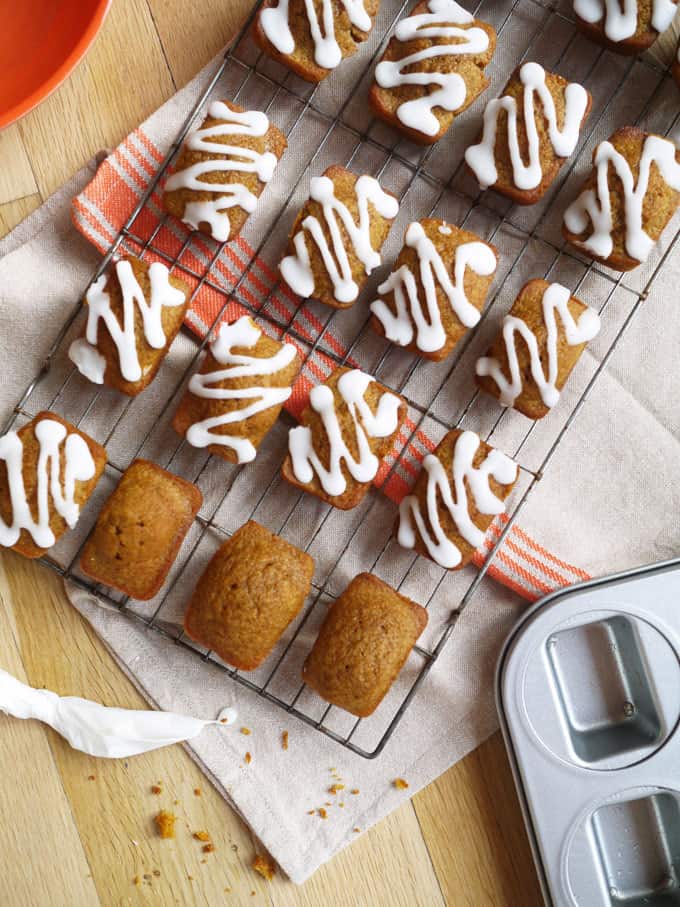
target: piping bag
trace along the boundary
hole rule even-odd
[[[73,748],[94,756],[112,758],[127,757],[193,738],[210,725],[229,726],[234,724],[237,714],[233,708],[224,708],[215,720],[205,720],[163,711],[126,709],[106,706],[78,697],[61,697],[49,690],[32,688],[0,668],[0,711],[19,719],[35,719],[49,725],[68,741]]]

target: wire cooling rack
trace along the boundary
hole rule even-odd
[[[247,33],[256,9],[196,101],[153,179],[102,260],[94,281],[118,252],[163,260],[192,286],[192,297],[209,290],[218,301],[213,326],[236,302],[277,338],[291,338],[305,351],[305,372],[318,380],[318,361],[330,366],[355,363],[406,398],[409,408],[409,437],[383,476],[383,489],[396,475],[412,479],[404,451],[417,449],[423,434],[436,443],[451,427],[470,428],[517,460],[521,478],[509,502],[508,520],[492,534],[484,565],[452,573],[399,547],[392,536],[396,505],[374,488],[355,511],[340,512],[280,480],[290,418],[283,415],[251,464],[240,468],[189,447],[170,430],[171,417],[210,333],[199,342],[188,330],[179,336],[152,386],[133,401],[88,383],[70,366],[65,351],[82,324],[81,303],[70,313],[41,370],[22,396],[5,430],[20,426],[45,407],[60,413],[107,446],[109,461],[104,477],[74,532],[67,534],[42,562],[123,613],[222,668],[235,681],[363,757],[375,757],[382,751],[498,554],[507,535],[679,238],[676,219],[647,263],[628,275],[617,274],[565,247],[559,231],[561,215],[589,167],[592,147],[620,125],[633,124],[668,136],[676,126],[680,105],[668,68],[648,53],[636,59],[618,57],[590,42],[575,29],[570,6],[534,0],[482,0],[472,12],[497,28],[498,47],[490,68],[491,88],[456,123],[444,139],[426,150],[408,142],[384,124],[371,119],[365,101],[374,66],[397,21],[412,1],[383,0],[375,29],[366,44],[323,83],[313,87],[258,52]],[[182,635],[182,615],[196,579],[218,545],[249,518],[255,518],[315,557],[316,569],[310,600],[266,663],[257,672],[241,673]],[[444,363],[432,364],[392,346],[369,329],[367,300],[398,252],[407,222],[431,214],[472,230],[500,249],[500,266],[481,321]],[[383,251],[385,266],[351,309],[340,312],[312,303],[283,307],[274,273],[292,221],[306,194],[309,179],[331,163],[370,173],[402,200],[400,214]],[[288,136],[289,148],[244,232],[246,242],[236,248],[201,240],[158,211],[154,194],[187,134],[212,98],[225,98],[264,110]],[[463,167],[463,150],[476,138],[484,103],[500,91],[513,69],[525,59],[533,59],[590,88],[594,103],[577,151],[542,203],[523,210],[491,192],[480,192]],[[300,669],[327,608],[356,573],[368,569],[429,608],[429,624],[392,690],[372,718],[359,720],[327,704],[300,683]],[[538,424],[476,392],[473,361],[485,350],[523,282],[538,275],[561,282],[605,316],[603,330],[579,364],[554,411]],[[205,501],[163,589],[152,602],[138,602],[88,580],[78,569],[79,555],[101,505],[131,460],[145,455],[200,486]],[[241,275],[226,279],[228,261],[240,260]],[[163,230],[177,240],[170,254]]]

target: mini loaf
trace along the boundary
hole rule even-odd
[[[89,288],[86,295],[87,324],[83,336],[73,342],[69,349],[69,357],[84,376],[96,384],[105,384],[131,396],[137,395],[151,383],[180,328],[188,306],[188,286],[170,274],[167,267],[157,261],[149,265],[137,259],[126,258],[116,263]]]
[[[427,613],[424,608],[397,592],[377,577],[366,573],[357,576],[331,606],[314,645],[303,666],[303,680],[325,700],[359,717],[366,717],[375,711],[401,670],[418,638],[427,624]]]
[[[597,145],[593,153],[593,168],[576,199],[566,210],[564,215],[563,234],[570,243],[589,256],[617,270],[628,271],[645,261],[678,207],[680,200],[680,153],[673,142],[660,136],[646,133],[635,127],[626,126],[619,129],[607,140]]]
[[[74,528],[79,518],[81,510],[93,492],[106,464],[106,451],[102,446],[72,425],[51,412],[42,412],[18,431],[11,431],[0,438],[0,546],[10,548],[29,558],[41,557],[69,529]]]
[[[347,57],[356,53],[359,44],[368,38],[379,8],[379,0],[264,0],[253,29],[254,40],[264,52],[309,82],[320,82]]]
[[[313,494],[340,509],[351,509],[360,503],[377,475],[381,460],[390,452],[406,415],[407,408],[402,398],[390,392],[370,376],[359,370],[340,367],[325,382],[311,390],[309,405],[302,413],[300,425],[290,430],[288,455],[282,467],[282,475],[290,483]]]
[[[490,25],[475,18],[454,0],[426,0],[416,5],[409,16],[398,23],[395,32],[375,70],[375,79],[369,94],[369,102],[376,115],[392,125],[414,141],[431,145],[443,136],[457,117],[487,88],[489,83],[483,70],[493,56],[497,35]]]
[[[503,406],[512,407],[532,419],[542,419],[559,400],[560,393],[588,342],[599,333],[600,319],[597,313],[572,295],[565,286],[535,278],[524,285],[503,322],[502,328],[487,354],[475,363],[479,387],[498,398]]]
[[[651,46],[656,40],[659,34],[669,28],[675,16],[677,0],[626,0],[625,4],[618,0],[572,0],[577,23],[582,32],[590,38],[617,53],[631,55],[640,53]]]
[[[165,185],[163,200],[164,209],[190,226],[220,242],[236,238],[250,214],[255,210],[259,196],[272,177],[276,166],[288,144],[281,130],[270,124],[268,117],[260,111],[248,110],[229,102],[213,101],[208,108],[208,114],[199,129],[189,134],[171,175]]]
[[[493,246],[482,241],[474,234],[449,225],[445,221],[429,218],[408,225],[404,243],[390,275],[378,288],[380,298],[371,303],[372,323],[375,330],[394,343],[433,361],[445,359],[469,329],[478,323],[485,299],[497,265],[497,253]]]
[[[185,617],[184,626],[186,633],[195,641],[213,651],[226,662],[244,671],[255,670],[269,655],[288,626],[299,613],[310,590],[315,564],[310,556],[251,520],[243,526],[217,550],[198,582]]]
[[[286,255],[280,263],[280,273],[293,292],[304,298],[312,298],[336,308],[346,308],[354,303],[368,275],[381,264],[380,250],[389,232],[391,220],[397,216],[399,204],[396,198],[383,190],[377,180],[367,175],[359,176],[334,164],[320,177],[311,178],[309,198],[294,221]]]
[[[472,431],[451,430],[442,440],[434,453],[426,456],[412,492],[401,501],[399,514],[397,536],[401,545],[429,558],[445,569],[460,569],[470,562],[476,550],[482,546],[486,533],[494,519],[505,511],[505,501],[517,479],[518,467],[509,457],[485,443]]]
[[[173,428],[195,447],[206,448],[212,453],[236,463],[250,462],[255,458],[258,447],[275,422],[283,405],[292,393],[292,385],[299,371],[301,363],[294,346],[288,343],[282,344],[270,338],[246,315],[231,324],[222,324],[198,373],[192,377],[173,420]]]
[[[202,495],[197,487],[151,462],[139,458],[130,465],[101,511],[93,531],[86,543],[79,564],[86,575],[135,599],[148,600],[155,596],[163,584],[185,537],[202,503]]]
[[[543,196],[555,179],[564,161],[575,151],[583,124],[589,113],[592,99],[588,91],[577,83],[570,83],[559,75],[548,72],[536,62],[526,62],[512,75],[500,98],[490,101],[485,108],[483,131],[478,143],[466,149],[465,159],[483,190],[492,187],[518,204],[534,204]]]

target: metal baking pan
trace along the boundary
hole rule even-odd
[[[546,903],[558,907],[669,907],[680,902],[680,558],[574,586],[548,596],[528,611],[514,629],[503,648],[497,672],[496,691],[498,709]]]

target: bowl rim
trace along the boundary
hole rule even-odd
[[[31,111],[56,90],[68,77],[82,60],[98,33],[110,8],[112,0],[101,0],[94,11],[91,18],[71,51],[57,68],[36,88],[21,100],[6,110],[0,112],[0,130],[4,129]]]

